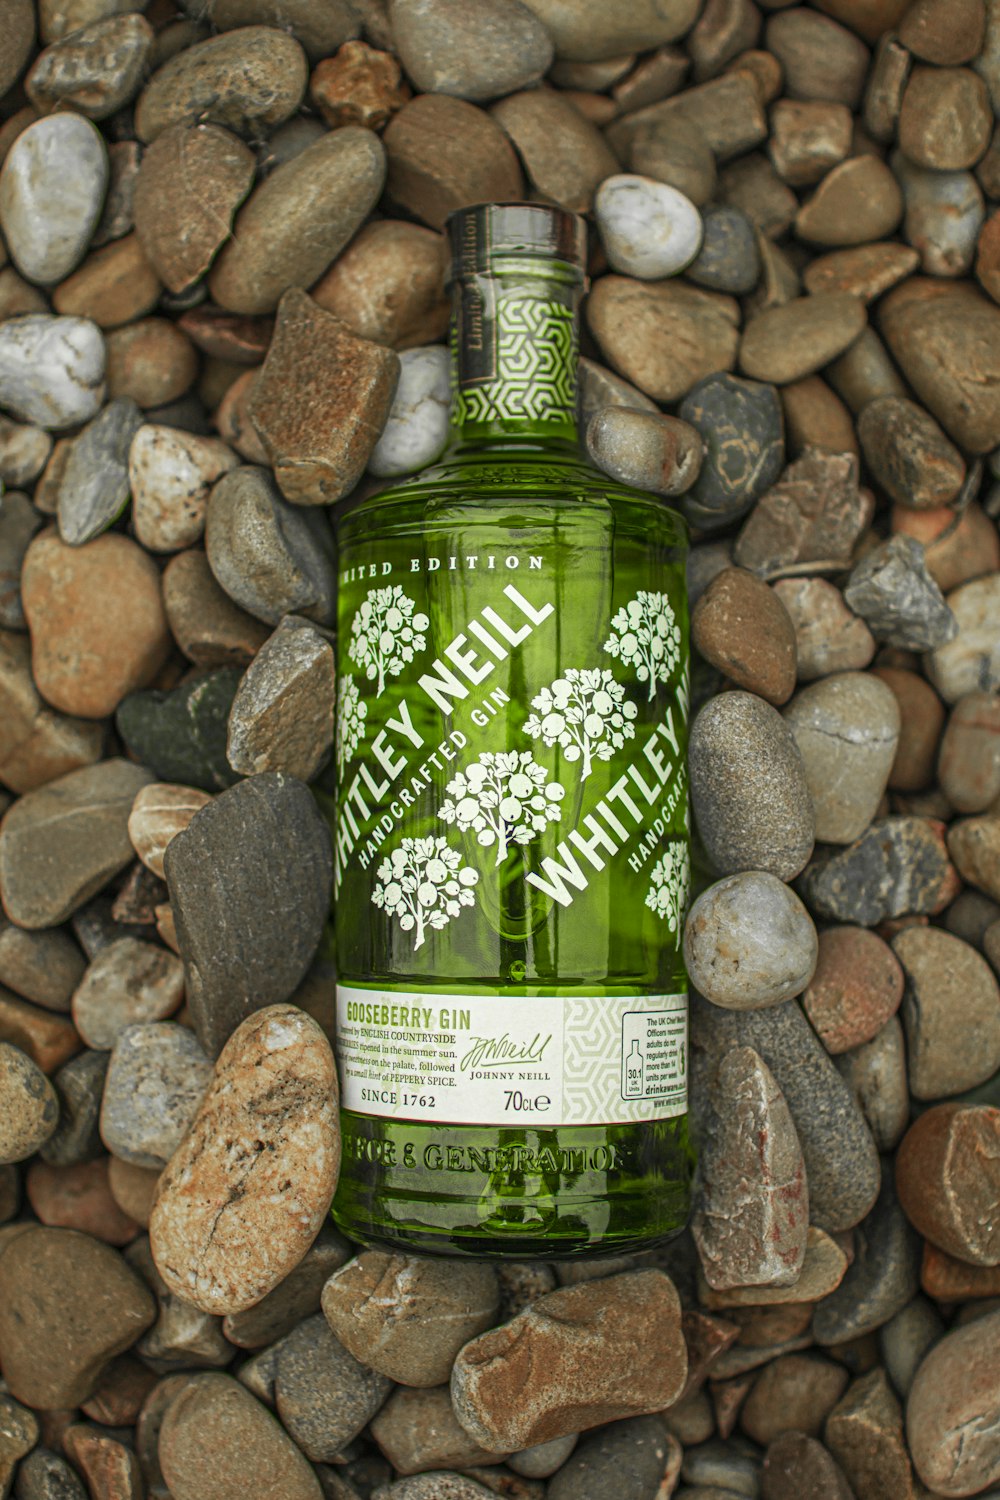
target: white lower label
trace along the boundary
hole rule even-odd
[[[608,996],[604,995],[532,996],[407,992],[337,986],[337,1054],[343,1107],[359,1113],[397,1119],[502,1126],[606,1125],[669,1118],[687,1112],[687,1001],[685,995]]]

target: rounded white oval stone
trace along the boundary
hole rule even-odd
[[[90,420],[100,410],[105,394],[106,346],[100,329],[89,319],[38,313],[17,317],[0,324],[0,406],[19,420],[50,429],[67,428]]]
[[[137,539],[147,548],[158,553],[175,551],[194,545],[204,533],[206,507],[211,487],[220,476],[240,463],[239,457],[223,441],[148,422],[138,429],[131,443],[128,461],[129,481],[133,499],[133,520]]]
[[[0,170],[0,224],[13,264],[28,281],[44,285],[55,283],[66,277],[82,259],[100,217],[108,184],[109,166],[107,151],[99,129],[82,115],[67,111],[46,116],[28,127],[16,138]]]
[[[644,280],[654,280],[676,275],[694,260],[701,246],[703,229],[700,213],[693,203],[676,188],[648,177],[632,174],[620,174],[605,179],[595,196],[594,212],[608,261],[615,271]]]
[[[403,351],[400,355],[400,376],[387,423],[369,459],[368,467],[373,476],[388,477],[415,472],[439,458],[447,439],[450,409],[450,361],[448,352],[443,346],[426,346]]]

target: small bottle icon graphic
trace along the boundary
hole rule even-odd
[[[625,1097],[641,1097],[643,1093],[643,1079],[644,1063],[642,1054],[640,1050],[638,1038],[633,1038],[630,1051],[625,1061],[625,1086],[624,1091]]]

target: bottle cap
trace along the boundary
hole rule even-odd
[[[558,261],[573,268],[583,278],[587,259],[586,230],[583,219],[574,213],[542,204],[516,202],[499,204],[488,203],[462,208],[449,215],[446,224],[452,255],[452,279],[488,272],[493,261],[501,257],[532,258]]]

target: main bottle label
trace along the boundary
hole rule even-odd
[[[338,945],[337,1051],[344,1108],[383,1118],[476,1125],[605,1125],[673,1117],[686,1112],[686,1004],[677,952],[690,881],[684,752],[687,696],[681,564],[668,573],[640,541],[628,555],[614,553],[598,525],[577,521],[573,539],[535,524],[478,524],[455,514],[453,532],[346,549],[342,556],[336,751],[339,782],[335,845]]]

